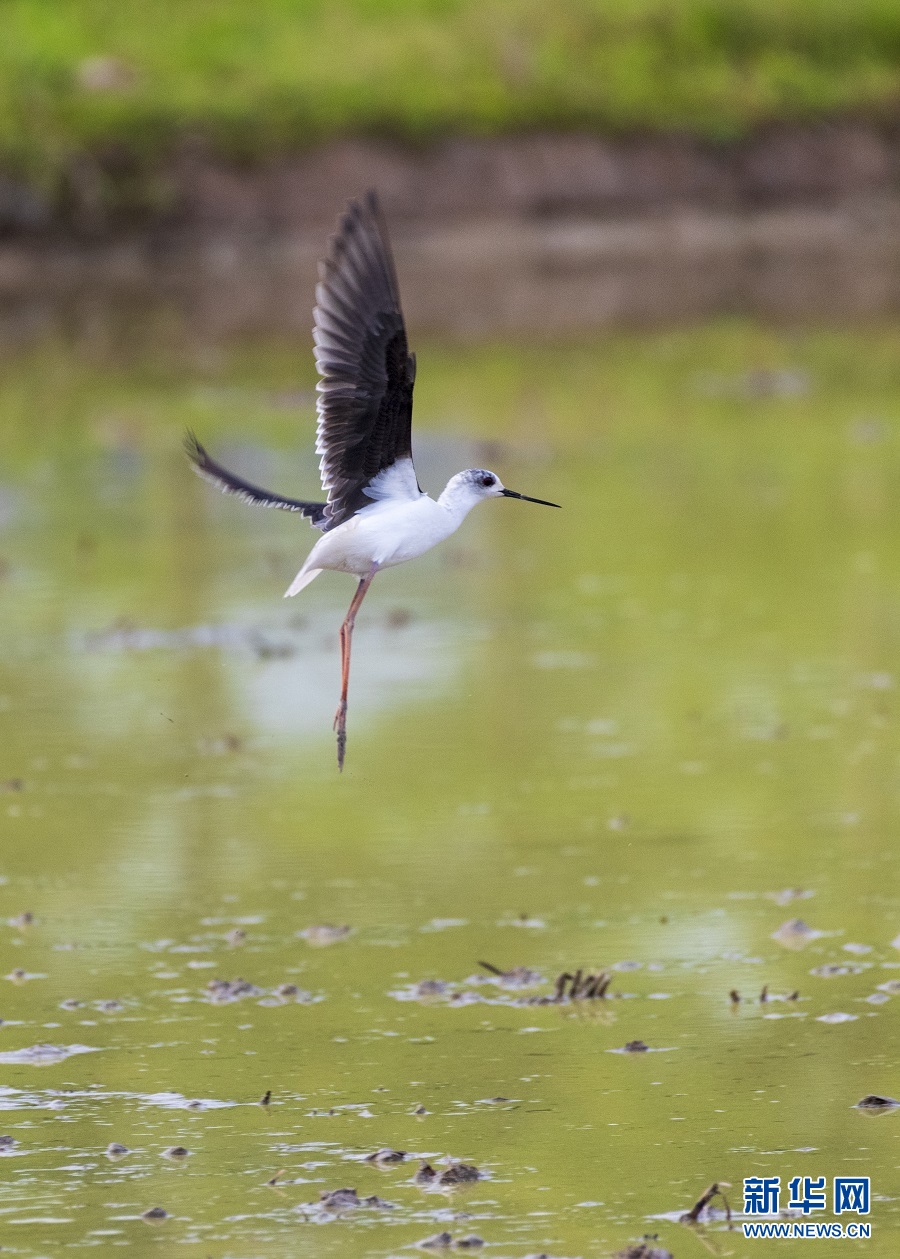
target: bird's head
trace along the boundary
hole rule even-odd
[[[548,506],[559,507],[557,504],[523,495],[506,488],[497,475],[487,469],[467,469],[456,476],[450,484],[458,483],[460,492],[470,495],[476,499],[495,497],[513,498]]]

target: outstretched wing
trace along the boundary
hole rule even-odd
[[[416,498],[420,493],[412,463],[411,424],[415,361],[408,349],[393,260],[377,197],[370,191],[362,202],[351,202],[341,220],[326,260],[321,265],[314,319],[315,358],[321,377],[319,384],[317,441],[323,485],[328,495],[325,530],[336,527],[386,492],[392,496]],[[390,469],[370,494],[372,481]]]
[[[259,488],[233,474],[212,459],[193,433],[187,432],[184,443],[185,449],[195,471],[203,478],[225,493],[233,494],[251,504],[277,508],[300,513],[309,518],[314,526],[323,529],[326,524],[324,503],[316,503],[286,498]]]

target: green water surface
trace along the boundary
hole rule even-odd
[[[311,366],[305,345],[193,346],[185,328],[123,326],[38,334],[4,351],[0,368],[0,968],[0,1132],[16,1142],[1,1154],[0,1247],[28,1259],[82,1249],[237,1259],[404,1256],[434,1233],[482,1237],[490,1259],[604,1257],[648,1233],[677,1256],[793,1254],[797,1244],[745,1240],[719,1217],[696,1231],[677,1219],[716,1180],[739,1215],[746,1176],[872,1176],[871,1241],[818,1241],[817,1256],[898,1254],[898,1115],[869,1116],[853,1107],[867,1093],[900,1096],[898,1053],[900,745],[900,328],[791,332],[740,324],[548,346],[421,346],[417,409],[419,477],[434,492],[459,466],[488,465],[516,490],[563,503],[561,513],[512,502],[484,503],[444,547],[375,581],[356,628],[346,773],[337,775],[331,723],[338,687],[337,631],[353,582],[327,573],[294,601],[280,598],[316,536],[297,517],[247,508],[193,478],[178,449],[187,425],[235,470],[290,494],[316,493]],[[579,968],[612,974],[605,1000],[540,1005],[558,974]],[[461,1190],[430,1192],[412,1183],[419,1159],[475,1163],[485,1178]],[[352,1186],[393,1206],[323,1213],[320,1193]],[[482,962],[540,972],[532,989],[488,982]],[[797,917],[819,934],[791,949],[772,934]],[[209,982],[242,978],[253,987],[232,1001],[212,1001]],[[409,1153],[384,1171],[363,1161],[382,1146]],[[324,946],[300,933],[323,924],[351,929]],[[132,1151],[118,1162],[103,1153],[114,1140]],[[613,1053],[639,1039],[654,1052]]]

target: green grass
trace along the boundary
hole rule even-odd
[[[243,160],[301,148],[340,134],[390,136],[418,142],[449,133],[490,134],[537,128],[590,128],[609,133],[686,131],[714,138],[732,138],[769,121],[810,119],[853,113],[880,117],[900,103],[900,5],[891,0],[544,0],[141,0],[0,0],[0,163],[52,188],[78,154],[116,155],[144,170],[186,136],[202,136],[218,151]],[[100,88],[84,83],[95,58],[115,58],[119,81]]]

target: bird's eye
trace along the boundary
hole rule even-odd
[[[495,479],[491,474],[486,474],[481,478],[481,482],[484,487],[492,487],[495,483]]]

